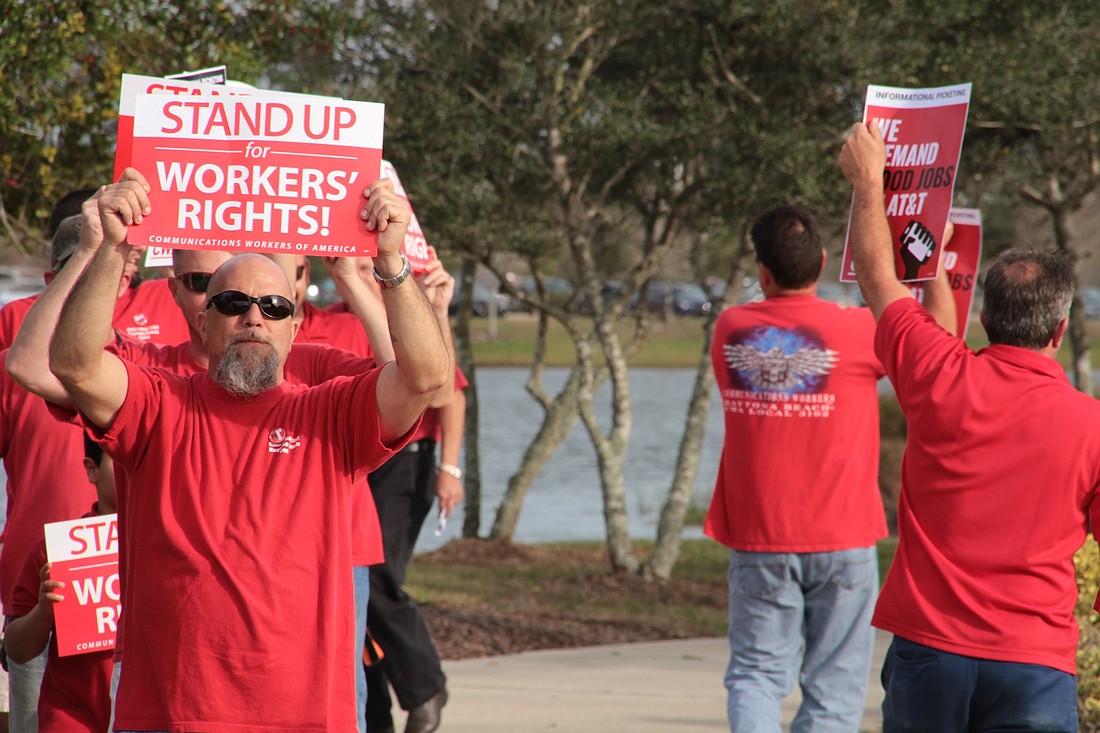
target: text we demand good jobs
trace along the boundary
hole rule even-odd
[[[153,210],[136,233],[134,244],[164,247],[209,248],[318,255],[369,256],[376,253],[376,233],[367,231],[358,214],[362,205],[361,190],[376,179],[365,172],[381,170],[384,105],[325,97],[256,91],[247,96],[209,96],[209,84],[203,96],[182,97],[161,93],[138,93],[133,96],[133,137],[128,151],[124,134],[119,137],[119,156],[147,176]],[[120,130],[123,111],[127,105],[125,98],[120,105]]]

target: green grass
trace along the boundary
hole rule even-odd
[[[470,319],[471,339],[475,362],[478,366],[528,366],[533,359],[537,322],[536,316],[521,314],[510,314],[495,320],[495,332],[490,332],[490,320],[485,318]],[[703,318],[676,318],[666,322],[652,321],[649,326],[649,336],[643,349],[629,360],[630,367],[694,367],[698,362],[703,341]],[[575,350],[572,341],[563,327],[553,320],[548,328],[546,359],[547,366],[571,366],[575,360]],[[633,334],[633,322],[624,319],[616,329],[624,345]],[[582,318],[579,325],[587,330],[590,324]]]
[[[490,333],[490,321],[484,317],[471,319],[471,341],[476,364],[480,366],[529,366],[533,357],[537,321],[535,316],[523,314],[510,314],[496,319],[496,333]],[[697,367],[703,340],[703,318],[673,318],[666,322],[650,321],[649,336],[643,349],[628,362],[631,367]],[[546,365],[551,366],[571,366],[576,358],[572,341],[560,325],[552,321],[548,332]],[[1100,368],[1100,321],[1088,321],[1086,326],[1093,366]],[[969,330],[967,343],[976,350],[988,345],[984,331],[975,318]],[[624,341],[632,335],[633,322],[625,318],[616,330]],[[1066,342],[1058,355],[1059,361],[1066,367],[1071,359],[1069,346]]]

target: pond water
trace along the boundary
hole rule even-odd
[[[629,375],[633,400],[633,428],[624,469],[631,536],[654,539],[660,512],[670,487],[695,374],[691,369],[635,369]],[[525,543],[568,540],[597,540],[606,538],[599,478],[594,450],[583,426],[579,422],[528,491],[513,539]],[[478,368],[477,377],[480,412],[482,492],[481,536],[489,533],[509,479],[519,465],[524,451],[537,431],[543,412],[524,389],[529,372],[524,368]],[[721,404],[714,388],[695,488],[696,501],[706,504],[713,488],[723,437]],[[417,551],[427,551],[461,535],[462,506],[449,521],[441,538],[434,535],[435,511],[420,534]],[[543,380],[548,394],[555,394],[565,382],[567,369],[550,369]],[[598,417],[606,430],[610,419],[607,385],[598,393]],[[699,536],[699,528],[686,528],[685,535]]]

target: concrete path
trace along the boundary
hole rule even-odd
[[[648,733],[728,731],[725,709],[725,691],[722,680],[728,654],[725,638],[618,645],[527,653],[445,663],[451,700],[444,709],[440,733],[510,733],[548,731],[567,733]],[[890,637],[879,631],[876,637],[876,649],[862,731],[881,732],[881,690],[878,674]],[[784,731],[798,708],[797,690],[783,704]]]

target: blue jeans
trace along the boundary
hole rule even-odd
[[[816,553],[766,553],[731,550],[729,573],[729,628],[730,662],[725,676],[730,730],[755,733],[780,732],[781,700],[792,691],[796,678],[802,690],[802,703],[791,725],[791,732],[828,731],[851,733],[858,730],[864,709],[875,636],[870,621],[878,589],[878,571],[875,547]]]
[[[962,733],[986,731],[1037,731],[1072,733],[1078,730],[1076,679],[1073,675],[1042,665],[995,661],[963,656],[939,650],[895,636],[884,662],[881,677],[885,693],[883,705],[883,733]]]
[[[48,644],[41,654],[25,663],[20,664],[9,659],[9,732],[14,733],[38,733],[38,705],[39,693],[48,655]]]
[[[358,727],[359,733],[366,733],[366,722],[367,680],[362,656],[366,637],[368,604],[370,591],[370,583],[369,566],[354,566],[353,571],[353,578],[355,609],[355,627],[354,662],[356,686],[356,696]]]

